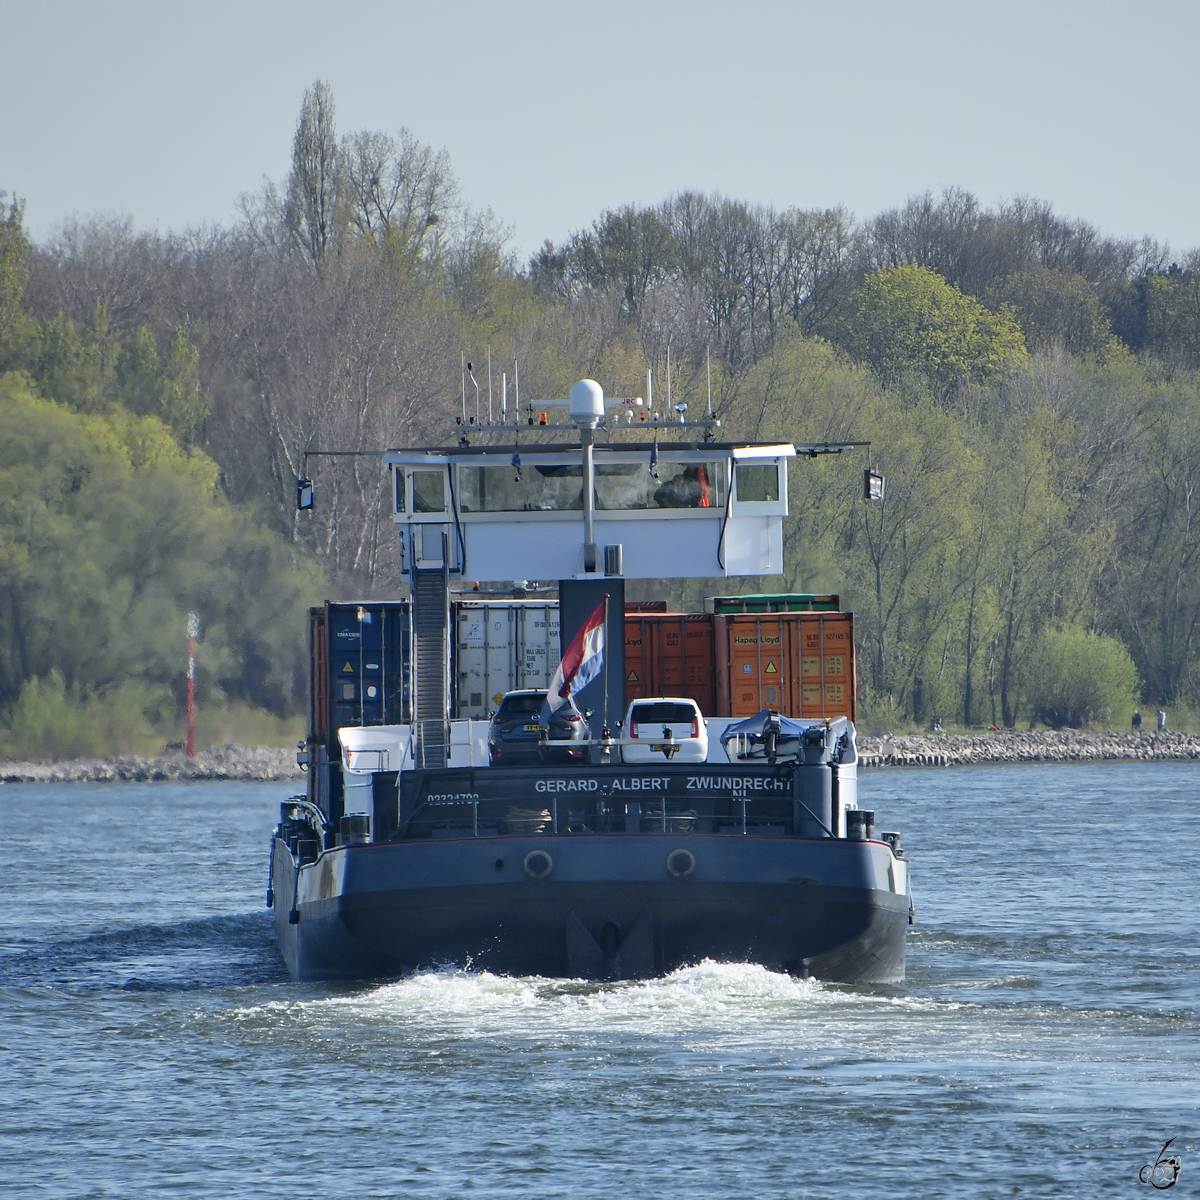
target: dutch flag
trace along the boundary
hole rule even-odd
[[[606,616],[609,597],[606,593],[604,600],[589,617],[566,650],[549,685],[543,712],[543,720],[565,703],[575,707],[573,697],[599,675],[604,665]]]

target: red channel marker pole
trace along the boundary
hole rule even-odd
[[[195,641],[199,634],[199,619],[197,613],[191,612],[188,616],[188,646],[186,735],[185,752],[188,759],[194,758],[195,725]]]

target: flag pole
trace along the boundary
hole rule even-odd
[[[603,686],[604,690],[603,713],[603,723],[602,732],[604,737],[610,736],[609,730],[608,711],[609,670],[610,649],[607,644],[609,637],[609,607],[610,593],[604,593],[604,619],[605,639],[604,672]]]

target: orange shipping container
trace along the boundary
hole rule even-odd
[[[846,716],[854,719],[856,685],[852,613],[798,613],[717,615],[715,641],[717,673],[716,704],[721,715],[747,717],[767,707],[793,718]]]
[[[626,702],[646,696],[677,696],[695,699],[704,715],[715,715],[713,634],[713,618],[711,614],[627,614],[625,620],[626,644],[625,648]]]

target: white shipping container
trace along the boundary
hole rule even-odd
[[[455,718],[483,720],[493,713],[505,693],[516,689],[547,687],[561,657],[558,603],[535,600],[457,601],[455,605]]]

